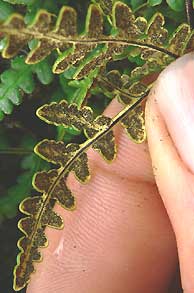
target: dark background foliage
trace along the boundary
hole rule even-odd
[[[56,52],[38,65],[25,65],[24,59],[28,51],[28,47],[26,50],[22,50],[18,56],[12,60],[6,60],[0,57],[0,167],[0,275],[0,292],[6,293],[13,292],[12,285],[12,273],[18,251],[16,244],[21,234],[17,228],[18,219],[22,216],[18,211],[18,206],[22,199],[32,194],[32,187],[31,182],[33,174],[39,170],[47,169],[50,166],[33,153],[33,148],[36,143],[45,137],[60,139],[66,142],[81,139],[79,133],[71,129],[65,131],[60,127],[56,128],[47,125],[39,120],[35,114],[37,108],[45,103],[52,101],[58,101],[64,98],[71,102],[83,103],[79,98],[85,95],[86,89],[85,84],[78,88],[76,87],[76,83],[69,85],[69,80],[67,75],[62,74],[58,76],[54,76],[51,70],[51,65],[55,56]],[[33,19],[37,11],[41,8],[45,9],[57,15],[60,9],[64,5],[69,5],[77,9],[79,17],[79,22],[78,26],[80,33],[84,28],[85,18],[88,6],[92,1],[97,3],[101,1],[77,0],[0,0],[0,22],[5,20],[14,12],[18,12],[24,15],[26,23],[30,23]],[[175,1],[171,0],[125,0],[124,2],[130,5],[137,15],[142,15],[149,19],[156,11],[162,12],[167,18],[167,26],[170,32],[180,23],[186,21],[186,17],[184,0],[179,0]],[[91,106],[96,114],[102,111],[110,101],[110,97],[106,97],[97,88],[87,100],[87,104]],[[116,64],[118,69],[125,67],[127,73],[127,66],[129,66],[131,61],[137,64],[139,63],[138,57],[134,57],[134,60],[126,60]],[[0,51],[5,44],[5,40],[0,40]]]

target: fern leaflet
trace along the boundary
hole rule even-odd
[[[173,59],[179,57],[185,52],[190,51],[193,46],[194,37],[188,24],[183,24],[179,26],[174,34],[169,38],[168,32],[164,27],[164,16],[160,13],[156,13],[148,23],[144,17],[135,17],[130,8],[122,2],[116,2],[113,6],[111,17],[116,34],[110,35],[105,35],[104,30],[103,13],[99,6],[93,4],[89,7],[86,22],[84,34],[79,36],[77,30],[77,15],[74,9],[66,6],[61,9],[55,25],[53,25],[53,16],[45,10],[40,10],[37,14],[32,24],[27,27],[22,16],[18,14],[14,14],[4,23],[0,27],[0,31],[3,36],[7,36],[7,44],[2,53],[3,58],[10,58],[16,55],[30,41],[34,39],[38,42],[36,47],[29,53],[26,59],[26,64],[31,64],[38,63],[53,51],[57,49],[59,56],[53,66],[53,72],[59,74],[63,72],[73,65],[78,68],[73,77],[78,79],[82,78],[97,67],[101,67],[131,46],[139,48],[142,52],[142,58],[148,62],[153,62],[160,68],[165,66],[170,63]]]

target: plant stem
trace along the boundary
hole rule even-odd
[[[134,8],[133,12],[136,13],[140,10],[148,6],[148,5],[147,1],[146,3],[144,3],[139,6],[135,9]]]
[[[47,197],[45,197],[45,202],[47,201],[48,202],[55,188],[63,176],[69,172],[70,168],[77,159],[91,146],[98,140],[108,133],[113,127],[125,117],[141,103],[148,95],[150,91],[150,89],[148,89],[141,97],[137,98],[136,103],[135,101],[132,105],[128,105],[113,118],[111,124],[105,129],[103,129],[91,138],[87,140],[87,141],[80,145],[81,147],[75,153],[73,157],[71,157],[64,167],[61,167],[61,171],[59,174],[57,178],[50,187],[47,193]]]
[[[64,43],[64,45],[69,44],[75,45],[79,44],[89,46],[87,45],[106,44],[116,44],[126,46],[131,46],[143,48],[153,49],[160,52],[164,53],[176,59],[176,58],[181,57],[180,56],[170,51],[168,51],[168,48],[163,47],[148,43],[146,43],[136,40],[132,40],[116,38],[111,38],[104,36],[98,39],[92,38],[68,38],[58,34],[54,32],[49,32],[45,34],[42,33],[37,31],[34,31],[27,27],[28,28],[23,28],[19,30],[14,28],[15,29],[12,28],[0,25],[0,30],[3,34],[12,35],[19,38],[20,37],[35,39],[39,41],[43,40],[50,43],[55,44],[56,44],[56,47],[61,47]]]
[[[194,13],[193,4],[193,0],[185,0],[186,11],[188,22],[192,29],[194,29]]]
[[[24,155],[31,154],[33,153],[33,149],[16,148],[15,148],[13,147],[14,148],[0,149],[0,155]]]
[[[61,167],[59,173],[57,177],[51,185],[47,192],[43,194],[43,202],[36,219],[36,223],[34,227],[33,228],[33,232],[30,237],[30,243],[26,250],[26,256],[25,256],[27,261],[30,254],[30,252],[32,248],[32,244],[38,228],[41,222],[41,221],[45,207],[49,202],[56,187],[58,183],[59,183],[63,176],[68,175],[70,169],[74,162],[91,146],[98,140],[108,133],[112,128],[141,103],[147,96],[150,90],[149,88],[143,95],[138,98],[137,99],[132,105],[128,105],[120,112],[113,118],[111,124],[104,129],[103,129],[93,137],[89,139],[84,143],[80,145],[81,147],[75,153],[73,157],[71,157],[64,167]],[[19,266],[19,263],[16,265]]]

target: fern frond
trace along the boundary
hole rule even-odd
[[[54,50],[58,50],[59,56],[53,67],[53,72],[59,74],[75,65],[72,79],[79,79],[92,75],[87,87],[91,88],[93,79],[97,79],[108,92],[115,96],[124,104],[125,108],[112,119],[102,115],[95,118],[92,109],[88,107],[79,107],[74,103],[69,105],[66,101],[43,106],[37,111],[37,115],[47,123],[66,128],[71,127],[83,133],[86,138],[85,142],[80,144],[71,143],[67,145],[63,142],[45,139],[35,146],[35,153],[45,160],[57,165],[57,168],[48,172],[44,171],[36,174],[33,181],[34,188],[43,195],[25,199],[20,205],[20,210],[28,216],[21,220],[18,225],[25,235],[19,240],[18,245],[20,252],[14,272],[14,288],[16,292],[26,286],[34,269],[34,262],[43,259],[38,247],[46,247],[48,243],[45,232],[47,226],[59,229],[63,228],[63,219],[52,210],[56,202],[68,210],[73,210],[75,206],[74,196],[65,181],[71,171],[80,182],[85,183],[90,177],[88,162],[87,151],[90,147],[99,152],[106,161],[110,162],[116,157],[116,145],[112,128],[120,122],[132,140],[138,143],[144,141],[146,136],[143,110],[141,104],[152,86],[152,82],[144,82],[143,77],[154,72],[159,72],[171,62],[178,57],[194,48],[193,33],[188,24],[182,24],[170,37],[164,25],[164,16],[157,12],[148,23],[145,18],[140,17],[136,18],[129,7],[121,2],[115,2],[112,8],[111,18],[114,28],[114,34],[108,36],[104,34],[104,14],[98,5],[91,5],[88,11],[85,31],[82,35],[78,35],[77,26],[77,16],[75,10],[70,7],[63,7],[60,12],[55,25],[53,27],[53,16],[44,10],[40,10],[31,26],[26,26],[21,15],[15,14],[5,23],[0,26],[0,30],[9,40],[3,52],[3,57],[10,58],[19,52],[29,41],[34,39],[38,41],[37,45],[27,56],[26,63],[31,64],[38,63]],[[144,63],[142,67],[135,68],[127,80],[119,72],[113,71],[106,75],[100,74],[108,61],[118,58],[126,58],[130,53],[130,48],[138,48]]]
[[[132,100],[137,97],[142,95],[143,93],[147,91],[148,87],[146,84],[141,81],[137,81],[133,78],[132,78],[127,75],[123,75],[121,76],[120,72],[116,70],[113,70],[109,72],[98,76],[97,80],[98,82],[98,86],[102,88],[103,93],[109,97],[113,97],[111,98],[117,97],[118,101],[125,105],[130,104],[134,101]]]
[[[135,100],[131,105],[127,105],[119,114],[112,119],[104,116],[100,116],[94,119],[91,108],[85,107],[79,109],[74,105],[67,106],[66,101],[43,106],[38,111],[38,116],[48,123],[67,126],[72,125],[77,129],[83,129],[88,138],[84,144],[72,144],[66,145],[62,142],[57,142],[50,140],[42,140],[35,148],[35,152],[41,157],[48,161],[61,166],[59,169],[55,169],[48,172],[41,172],[36,174],[33,181],[33,185],[39,192],[43,192],[43,196],[29,198],[25,199],[20,205],[20,210],[28,216],[21,220],[18,225],[19,229],[24,232],[25,236],[18,241],[18,247],[21,251],[17,259],[17,264],[14,271],[14,289],[17,291],[23,288],[29,282],[31,273],[34,272],[33,261],[41,261],[41,255],[39,251],[39,247],[46,247],[48,243],[45,234],[45,230],[46,226],[63,229],[63,220],[52,210],[56,202],[68,210],[72,210],[76,207],[74,197],[65,182],[69,173],[73,172],[78,180],[83,183],[87,181],[90,177],[86,150],[91,146],[96,150],[108,161],[112,161],[116,153],[116,149],[112,129],[118,122],[122,122],[124,126],[128,129],[131,122],[130,119],[125,120],[143,99],[147,95],[147,91],[143,96]],[[135,126],[142,128],[141,122]],[[140,137],[137,130],[137,138]],[[134,121],[130,126],[133,128]]]
[[[84,130],[85,134],[87,138],[91,138],[104,129],[111,123],[111,119],[103,116],[98,116],[95,120],[93,117],[93,112],[91,108],[87,107],[83,107],[79,110],[76,104],[68,105],[66,101],[61,101],[59,104],[53,103],[49,105],[45,105],[38,110],[37,113],[38,117],[42,119],[46,122],[57,126],[62,125],[65,127],[69,127],[71,126],[78,130]],[[113,140],[113,136],[112,132],[108,133],[109,139],[108,141],[106,136],[94,144],[93,147],[101,153],[106,160],[111,161],[115,158],[115,146]],[[65,150],[63,150],[63,160],[65,155]],[[107,140],[106,146],[102,143]]]
[[[39,42],[37,45],[27,56],[26,63],[31,64],[39,62],[47,56],[54,50],[58,50],[59,56],[53,67],[53,72],[58,74],[63,72],[73,65],[78,68],[73,77],[78,79],[82,78],[96,68],[106,65],[107,62],[114,59],[118,55],[131,46],[140,48],[142,52],[142,58],[146,60],[146,64],[155,62],[161,69],[161,65],[168,64],[174,59],[191,50],[191,43],[193,49],[193,42],[189,41],[194,37],[188,24],[184,24],[180,25],[172,36],[168,36],[168,32],[164,27],[165,22],[162,13],[156,13],[148,23],[144,17],[135,17],[130,8],[125,4],[121,2],[117,2],[113,5],[112,14],[112,21],[116,34],[108,36],[104,34],[104,26],[103,13],[99,6],[92,4],[89,8],[86,20],[85,31],[83,35],[78,35],[77,26],[77,15],[74,9],[66,6],[61,9],[55,25],[53,27],[53,16],[45,10],[40,10],[31,25],[27,27],[22,16],[18,14],[13,14],[8,21],[0,26],[0,32],[8,38],[7,44],[2,53],[3,58],[10,58],[16,55],[30,40],[35,39]]]
[[[118,70],[113,70],[104,76],[100,76],[98,79],[98,84],[102,89],[104,94],[110,97],[111,96],[118,99],[118,101],[125,105],[133,103],[135,98],[140,95],[148,91],[148,87],[144,84],[140,82],[132,83],[131,86],[131,81],[128,75],[121,76]],[[132,140],[136,143],[142,143],[146,138],[145,124],[144,115],[144,110],[141,104],[128,114],[122,121],[122,125],[125,127],[130,138]],[[136,92],[133,90],[136,89]]]
[[[18,105],[21,103],[22,99],[22,90],[24,94],[25,93],[29,93],[28,94],[33,92],[35,86],[33,78],[32,71],[30,65],[29,67],[23,62],[23,58],[18,57],[14,60],[12,60],[11,65],[11,69],[5,70],[1,76],[0,91],[0,116],[2,120],[4,116],[4,114],[11,114],[11,113],[13,109],[13,105]]]
[[[7,3],[2,0],[0,0],[0,21],[5,21],[12,13],[13,15],[13,10],[12,6],[8,3]]]
[[[97,3],[101,8],[103,11],[105,15],[110,15],[112,13],[113,5],[115,1],[116,0],[99,0],[101,1],[96,1],[96,5]]]
[[[24,61],[24,57],[20,56],[22,57],[17,57],[11,61],[11,68],[3,72],[0,77],[1,82],[0,85],[0,120],[4,119],[4,114],[11,114],[13,110],[13,106],[16,106],[21,104],[24,93],[29,94],[33,92],[35,87],[34,78],[34,74],[36,74],[41,83],[45,84],[49,84],[53,79],[53,75],[48,64],[48,60],[45,60],[40,63],[36,65],[27,65]]]

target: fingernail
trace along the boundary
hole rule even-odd
[[[179,59],[168,67],[160,76],[155,89],[159,110],[166,124],[169,133],[179,154],[183,161],[193,173],[194,171],[194,53],[186,55]]]

